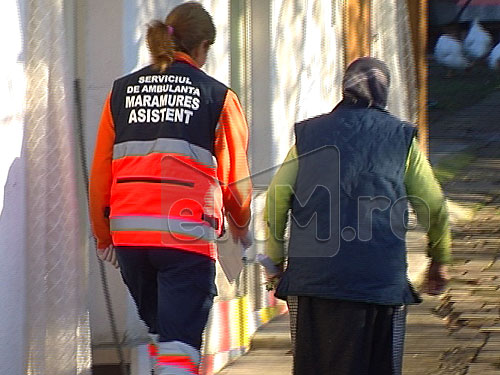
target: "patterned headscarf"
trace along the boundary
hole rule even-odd
[[[387,106],[388,89],[390,82],[390,74],[387,66],[383,61],[370,57],[363,57],[354,61],[348,66],[343,79],[343,93],[344,99],[370,107],[377,107],[383,109]]]

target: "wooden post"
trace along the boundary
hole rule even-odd
[[[345,0],[344,17],[345,56],[345,64],[346,66],[355,59],[364,56],[370,55],[370,38],[371,34],[370,19],[370,15],[371,1],[367,0]]]
[[[419,141],[424,151],[428,154],[428,146],[429,130],[427,106],[428,91],[427,73],[427,60],[426,56],[428,27],[428,0],[407,0],[410,18],[414,53],[414,58],[416,66],[416,73],[418,96],[417,122],[419,130]]]

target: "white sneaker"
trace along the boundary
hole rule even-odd
[[[201,358],[199,351],[191,346],[179,341],[172,341],[168,342],[160,342],[158,345],[158,354],[156,360],[155,371],[155,375],[193,375],[198,374],[198,370]]]

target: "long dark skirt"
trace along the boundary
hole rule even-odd
[[[294,375],[401,375],[403,347],[406,321],[406,308],[402,306],[386,306],[356,302],[298,296],[298,305],[297,328],[294,362]]]

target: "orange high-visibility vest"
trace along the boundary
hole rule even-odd
[[[175,61],[163,74],[149,66],[115,81],[109,100],[109,115],[114,125],[109,196],[103,200],[109,199],[109,229],[114,246],[120,246],[176,248],[195,252],[215,258],[216,254],[215,240],[221,234],[223,226],[223,205],[228,202],[226,190],[231,190],[219,180],[221,176],[216,155],[216,136],[224,126],[222,113],[228,94],[234,95],[227,87],[204,73],[187,60]],[[249,188],[239,199],[240,207],[232,209],[241,220],[249,216]],[[100,195],[94,190],[91,178],[91,215],[95,234],[100,239],[96,229],[98,209],[93,209],[93,196]],[[246,143],[243,147],[247,178]],[[94,159],[93,174],[97,174],[96,160]]]

